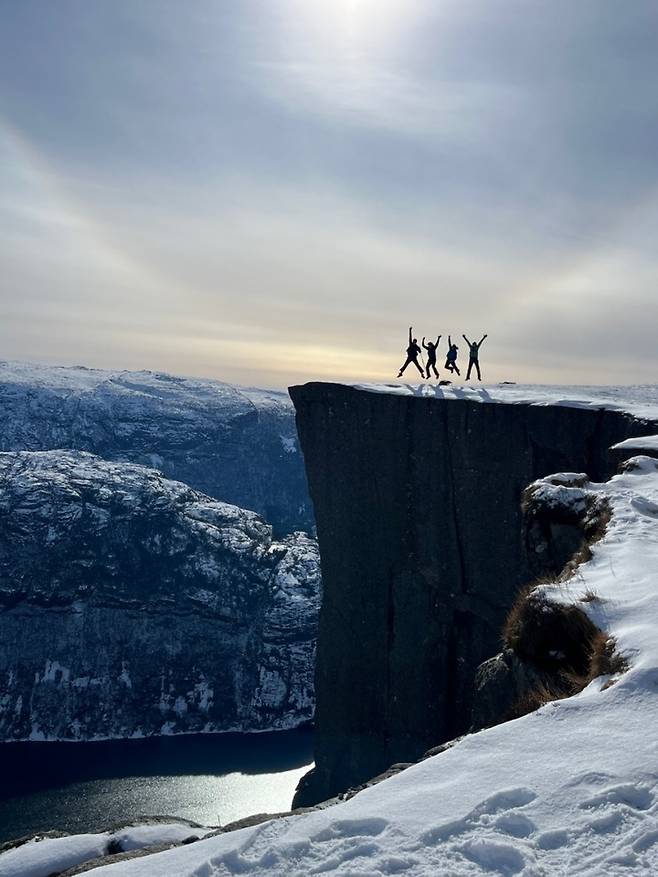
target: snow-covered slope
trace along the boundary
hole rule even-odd
[[[300,532],[273,541],[271,526],[253,513],[213,499],[143,466],[106,461],[82,451],[0,453],[0,739],[91,739],[198,731],[273,729],[291,727],[312,717],[315,640],[320,597],[319,561],[316,542]]]
[[[126,826],[108,832],[56,837],[38,837],[0,854],[0,873],[5,877],[47,877],[67,871],[92,860],[101,859],[109,854],[128,852],[189,842],[209,834],[209,830],[183,820],[171,821],[162,821]]]
[[[313,520],[301,456],[298,451],[293,409],[286,392],[240,388],[217,381],[186,378],[159,373],[54,367],[0,361],[0,451],[72,448],[89,451],[106,459],[133,462],[157,468],[166,476],[183,482],[213,497],[258,512],[272,524],[277,535],[299,529],[312,530]]]
[[[592,547],[593,556],[556,595],[557,599],[575,601],[604,629],[617,638],[618,649],[627,657],[631,669],[618,679],[598,678],[577,696],[548,704],[533,714],[466,737],[439,755],[426,760],[336,806],[203,840],[191,846],[91,871],[99,877],[223,877],[240,874],[301,876],[322,873],[375,877],[399,873],[418,877],[489,874],[539,876],[658,874],[658,484],[658,460],[639,456],[623,473],[602,484],[580,486],[608,502],[613,513],[604,538]]]

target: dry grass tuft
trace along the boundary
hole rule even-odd
[[[573,604],[562,604],[551,601],[543,591],[532,585],[520,592],[508,616],[504,630],[504,643],[523,660],[529,662],[542,673],[545,680],[522,696],[511,711],[511,717],[517,717],[533,711],[547,703],[574,695],[600,676],[616,676],[628,670],[627,660],[616,651],[616,640],[599,629],[579,607]],[[583,597],[583,602],[591,602],[600,598],[589,590]]]
[[[514,603],[506,621],[503,634],[505,645],[523,659],[531,662],[544,672],[568,671],[581,675],[588,671],[591,646],[599,630],[584,612],[573,604],[561,604],[548,599],[545,591],[531,588],[521,592]]]
[[[547,683],[541,683],[520,697],[511,709],[509,713],[506,717],[509,720],[514,719],[535,711],[546,704],[569,696],[563,690]]]
[[[599,630],[597,637],[592,645],[588,678],[588,683],[599,676],[606,675],[620,675],[629,669],[628,661],[616,650],[617,644],[614,638]]]

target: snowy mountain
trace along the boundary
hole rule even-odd
[[[276,536],[299,530],[312,531],[313,519],[301,456],[298,447],[292,406],[286,392],[240,388],[217,381],[177,377],[160,373],[53,367],[0,361],[0,451],[68,449],[86,450],[109,460],[134,462],[156,468],[168,477],[182,481],[212,497],[255,511],[272,524]]]
[[[210,498],[149,468],[127,463],[109,462],[80,450],[0,453],[0,739],[88,739],[199,731],[273,729],[291,727],[312,717],[315,638],[320,596],[319,560],[315,541],[300,532],[274,541],[271,526],[254,513]],[[21,428],[47,427],[42,394],[27,392],[16,403],[24,408],[35,406],[40,415],[22,420]],[[77,421],[92,436],[99,422],[87,420],[89,406],[84,400]],[[71,415],[72,397],[63,406]],[[69,423],[62,413],[61,429]]]
[[[204,839],[185,847],[92,869],[93,877],[227,877],[239,874],[303,877],[316,873],[369,876],[403,874],[413,877],[457,877],[488,874],[533,877],[613,877],[658,874],[658,636],[658,587],[658,461],[641,455],[630,461],[622,472],[604,483],[577,482],[571,477],[543,480],[543,485],[561,483],[560,501],[579,503],[585,495],[611,509],[606,531],[571,577],[548,591],[548,599],[576,606],[607,634],[612,635],[629,666],[621,675],[597,677],[574,697],[550,702],[526,716],[465,737],[448,748],[335,805]]]

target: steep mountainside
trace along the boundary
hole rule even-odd
[[[579,506],[583,497],[610,511],[605,535],[591,547],[592,555],[558,588],[545,589],[549,604],[576,607],[615,641],[628,669],[596,676],[576,696],[549,702],[525,716],[467,736],[435,754],[336,804],[270,821],[245,820],[240,828],[160,853],[127,861],[109,860],[88,872],[91,877],[257,877],[306,877],[313,874],[424,877],[513,877],[647,877],[658,874],[658,778],[655,729],[658,725],[658,587],[658,461],[642,455],[633,459],[610,482],[594,484],[561,472],[545,483],[544,500],[559,499],[558,506]],[[0,870],[23,877],[39,854],[38,842],[0,856]],[[80,856],[99,835],[83,835],[52,843],[51,861],[65,849]],[[51,874],[45,849],[41,875]]]
[[[522,535],[521,498],[526,485],[551,471],[578,471],[600,480],[614,471],[607,449],[615,442],[647,432],[647,424],[621,411],[552,405],[494,404],[493,389],[472,391],[469,401],[460,390],[397,388],[359,388],[329,384],[312,384],[291,388],[317,522],[324,585],[316,675],[316,768],[300,790],[296,804],[314,803],[380,773],[394,763],[414,760],[433,746],[465,732],[470,724],[474,673],[479,664],[499,651],[502,624],[516,592],[532,575]]]
[[[312,718],[313,672],[320,578],[316,542],[299,532],[274,542],[271,527],[256,514],[215,500],[143,466],[105,461],[82,451],[0,453],[0,739],[83,739],[206,730],[286,728]]]
[[[301,529],[311,533],[313,520],[301,456],[299,452],[292,407],[287,393],[239,388],[216,381],[183,378],[159,373],[67,368],[0,362],[0,451],[70,449],[86,450],[107,459],[132,462],[156,468],[168,477],[181,481],[211,496],[257,512],[272,524],[276,536]]]

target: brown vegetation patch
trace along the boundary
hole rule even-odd
[[[616,676],[628,670],[627,660],[616,651],[616,641],[595,625],[582,609],[573,604],[563,604],[550,600],[545,591],[535,585],[520,592],[508,616],[503,633],[505,644],[523,660],[532,664],[543,676],[543,681],[524,694],[514,706],[510,717],[517,717],[533,711],[546,703],[571,696],[582,690],[595,678],[605,675]],[[582,601],[591,602],[600,598],[592,591],[587,591]]]
[[[532,588],[521,592],[509,613],[504,630],[504,643],[524,660],[532,662],[542,672],[566,671],[582,674],[587,672],[591,647],[599,630],[584,612],[574,604],[563,604],[550,600],[543,589]]]
[[[514,719],[535,711],[546,704],[570,696],[561,689],[553,686],[547,683],[541,683],[521,696],[512,707],[506,717],[507,720]]]

